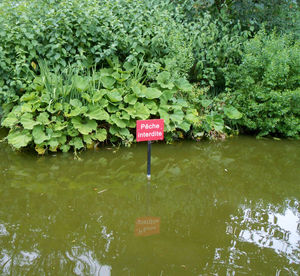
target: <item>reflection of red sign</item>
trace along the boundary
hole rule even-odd
[[[136,140],[137,142],[144,141],[159,140],[163,140],[164,138],[164,119],[155,119],[151,120],[138,120],[136,123]]]
[[[149,236],[160,233],[160,218],[158,217],[142,217],[136,219],[135,228],[135,236]]]

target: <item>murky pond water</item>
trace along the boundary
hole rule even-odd
[[[288,141],[258,140],[248,137],[240,137],[221,142],[187,142],[171,145],[153,144],[153,163],[151,184],[146,181],[146,142],[128,148],[87,151],[80,155],[82,161],[74,160],[72,153],[38,157],[31,153],[16,153],[4,144],[0,144],[0,275],[7,275],[217,275],[298,275],[300,265],[300,141]]]

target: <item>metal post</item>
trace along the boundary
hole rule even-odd
[[[150,216],[150,212],[148,211],[150,211],[151,199],[151,184],[150,180],[147,181],[146,196],[146,215],[149,216]]]
[[[148,156],[147,161],[147,179],[150,180],[151,178],[151,141],[148,141],[148,152],[147,150],[148,155],[147,158]]]

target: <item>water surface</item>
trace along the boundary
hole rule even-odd
[[[152,179],[150,184],[146,179],[146,143],[141,143],[130,148],[108,148],[81,153],[81,160],[74,160],[73,154],[60,154],[37,157],[34,153],[14,152],[5,144],[0,144],[0,275],[212,275],[297,275],[300,271],[300,141],[257,140],[249,137],[238,137],[222,142],[186,142],[169,145],[154,143],[152,149],[153,157]]]

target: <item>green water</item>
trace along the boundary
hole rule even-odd
[[[74,160],[73,154],[61,154],[38,157],[34,154],[13,152],[6,144],[0,144],[0,275],[225,275],[298,275],[300,264],[300,141],[258,140],[246,137],[239,137],[222,142],[186,142],[172,145],[152,144],[153,163],[151,184],[146,181],[146,143],[141,143],[130,148],[113,149],[109,148],[85,152],[80,155],[82,161]],[[137,231],[137,218],[156,219],[156,225],[149,224]]]

